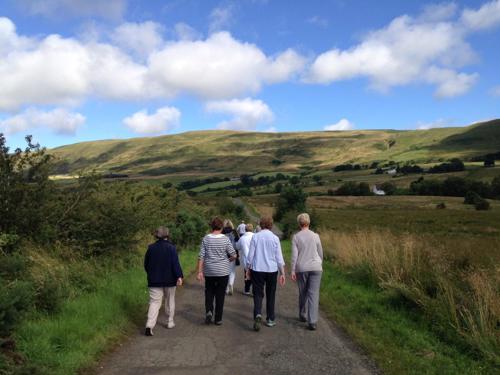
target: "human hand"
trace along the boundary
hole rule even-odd
[[[248,269],[245,274],[246,276],[246,280],[251,280],[251,271],[252,270]]]
[[[177,286],[182,286],[183,284],[183,279],[182,278],[178,278],[177,282]]]
[[[297,273],[293,272],[291,274],[291,280],[295,282],[297,279],[296,274]]]
[[[280,286],[284,286],[285,284],[286,278],[284,274],[283,274],[279,276],[279,282]]]
[[[197,273],[196,279],[201,282],[202,282],[204,278],[204,275],[202,271],[201,271]]]

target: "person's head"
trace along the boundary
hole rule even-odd
[[[155,230],[154,235],[157,239],[167,239],[169,236],[169,230],[168,228],[164,226],[160,226]]]
[[[224,228],[227,228],[234,229],[234,226],[231,220],[227,219],[225,219],[223,223]]]
[[[262,216],[260,220],[260,225],[262,229],[268,229],[268,230],[272,229],[273,224],[273,220],[271,216]]]
[[[252,224],[250,223],[248,224],[246,224],[245,227],[245,231],[248,232],[253,232],[253,228],[254,229]]]
[[[309,227],[310,223],[310,216],[306,213],[302,213],[297,216],[297,222],[300,228],[304,228]]]
[[[215,217],[211,220],[210,225],[212,231],[218,231],[222,230],[224,224],[221,218],[217,217]]]

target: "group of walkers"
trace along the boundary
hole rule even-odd
[[[254,233],[253,225],[242,222],[235,230],[231,222],[217,217],[213,218],[210,223],[211,232],[202,239],[198,260],[197,280],[205,283],[205,324],[222,325],[225,296],[234,294],[235,268],[240,264],[244,269],[244,294],[249,296],[253,294],[253,329],[258,332],[263,324],[269,327],[276,326],[275,303],[277,284],[285,286],[285,264],[279,239],[271,230],[274,222],[271,217],[263,216]],[[169,240],[167,227],[159,227],[155,233],[157,241],[149,246],[145,256],[144,265],[147,274],[150,299],[145,334],[152,337],[163,298],[165,299],[165,310],[167,317],[167,328],[174,328],[175,300],[175,287],[183,284],[183,275],[174,243]],[[309,229],[310,217],[306,212],[297,216],[297,222],[301,230],[294,235],[292,240],[291,279],[297,282],[299,293],[298,319],[302,322],[308,322],[307,327],[311,330],[315,330],[318,321],[319,293],[322,271],[323,250],[319,236]],[[266,299],[266,321],[263,320],[262,308],[264,295]]]

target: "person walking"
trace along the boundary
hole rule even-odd
[[[212,232],[204,237],[201,243],[198,264],[198,271],[197,278],[200,282],[205,280],[205,309],[206,313],[205,320],[206,324],[211,324],[213,318],[216,325],[221,325],[222,321],[225,293],[228,282],[230,270],[230,265],[236,258],[236,252],[228,237],[222,234],[223,222],[220,218],[214,217],[210,224]],[[214,312],[214,298],[215,300],[215,315]]]
[[[232,295],[234,291],[234,284],[236,272],[236,266],[240,265],[239,258],[239,254],[236,245],[239,239],[237,232],[235,231],[233,223],[229,219],[225,219],[223,223],[223,228],[222,233],[227,236],[236,252],[236,260],[230,263],[230,271],[228,283],[226,290],[226,295]]]
[[[161,226],[155,232],[156,242],[149,245],[144,258],[144,268],[147,274],[147,278],[150,298],[145,333],[146,336],[153,336],[153,329],[156,324],[163,297],[165,298],[165,310],[167,318],[167,328],[171,328],[175,327],[174,321],[175,307],[175,296],[176,286],[183,285],[183,274],[178,257],[175,245],[168,239],[169,233],[168,228]]]
[[[299,293],[299,320],[308,323],[308,329],[312,330],[316,330],[317,326],[319,305],[319,295],[322,273],[323,251],[319,235],[309,229],[310,223],[310,216],[306,213],[301,213],[296,219],[301,230],[293,236],[292,243],[291,274],[291,279],[297,282]]]
[[[244,290],[243,295],[251,295],[250,291],[252,282],[251,280],[247,278],[247,272],[248,268],[246,260],[248,256],[251,240],[254,234],[253,231],[253,225],[249,223],[245,227],[246,232],[242,235],[236,245],[239,251],[241,265],[244,267]]]
[[[251,279],[254,297],[254,330],[259,332],[262,320],[262,303],[264,295],[264,287],[266,296],[266,313],[267,315],[265,325],[271,327],[276,326],[275,317],[275,301],[276,287],[279,273],[279,282],[282,287],[285,283],[285,267],[279,238],[271,232],[273,221],[271,217],[265,216],[260,219],[261,232],[255,234],[252,238],[246,263],[248,265],[247,278]]]
[[[240,224],[238,225],[237,230],[238,234],[240,237],[244,235],[246,232],[246,225],[244,221],[242,220]]]

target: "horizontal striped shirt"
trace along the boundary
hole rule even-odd
[[[228,237],[223,234],[208,234],[203,239],[200,248],[199,259],[203,261],[203,271],[205,276],[227,276],[230,272],[230,264],[229,257],[237,255]]]

